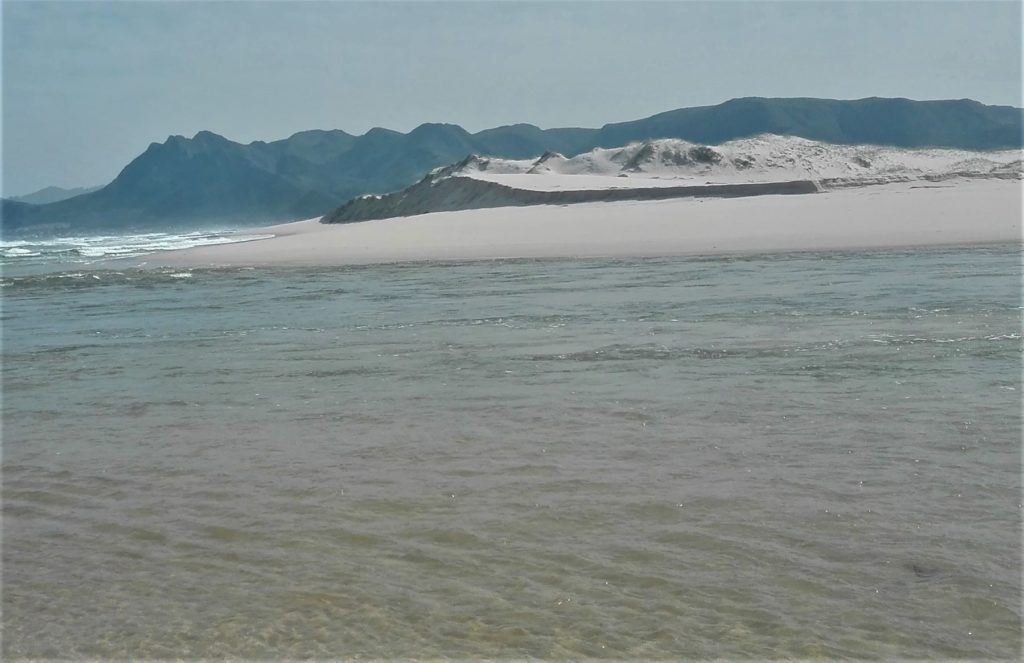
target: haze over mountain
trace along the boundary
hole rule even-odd
[[[1022,144],[1022,109],[1003,106],[987,106],[971,100],[923,101],[872,98],[854,101],[746,98],[711,106],[675,110],[631,122],[609,124],[599,129],[564,128],[543,130],[525,123],[470,133],[455,124],[423,124],[407,134],[376,127],[360,137],[337,130],[303,131],[283,140],[240,144],[204,130],[190,139],[178,135],[153,145],[123,169],[114,181],[97,191],[43,205],[3,200],[3,233],[87,232],[213,226],[245,226],[324,215],[355,196],[399,190],[421,179],[426,172],[474,153],[513,159],[536,157],[551,150],[571,157],[597,147],[614,147],[648,139],[673,138],[709,144],[766,133],[794,136],[831,143],[975,149],[1020,148]]]
[[[103,187],[103,185],[88,187],[65,188],[53,186],[49,186],[25,195],[6,197],[11,201],[41,205],[63,200],[95,191]]]

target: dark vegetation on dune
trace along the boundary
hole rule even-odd
[[[768,132],[835,143],[979,149],[1022,147],[1022,109],[986,105],[968,100],[919,102],[902,99],[827,100],[743,98],[712,106],[681,109],[630,122],[609,124],[599,129],[563,128],[543,130],[524,123],[472,133],[452,124],[424,124],[406,134],[377,127],[358,137],[339,130],[302,132],[280,141],[240,144],[204,130],[191,139],[175,136],[154,144],[124,168],[114,181],[99,190],[47,204],[3,200],[2,227],[4,234],[172,229],[218,225],[246,226],[325,215],[358,195],[399,190],[420,180],[428,170],[457,161],[472,153],[515,159],[530,158],[552,150],[570,156],[598,147],[616,147],[634,141],[658,138],[678,138],[707,145]]]
[[[819,191],[818,185],[811,180],[741,184],[693,185],[665,187],[564,190],[553,191],[516,189],[499,183],[464,177],[448,177],[452,169],[457,169],[459,163],[450,168],[428,175],[418,183],[401,191],[377,196],[367,196],[355,198],[323,218],[324,223],[346,223],[434,212],[516,206],[547,205],[562,205],[592,202],[608,202],[632,200],[664,200],[677,198],[738,197],[764,195],[808,194]]]

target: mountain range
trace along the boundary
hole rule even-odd
[[[928,101],[875,98],[848,101],[802,98],[741,98],[713,106],[678,109],[631,122],[607,124],[599,129],[571,128],[542,129],[526,123],[470,133],[454,124],[423,124],[406,134],[377,127],[358,137],[339,130],[307,130],[282,140],[241,144],[204,130],[190,138],[172,136],[162,143],[153,143],[110,183],[98,190],[45,204],[13,200],[2,201],[2,230],[5,235],[175,229],[209,226],[246,226],[325,215],[357,195],[397,191],[421,179],[430,170],[474,154],[521,160],[554,151],[570,157],[600,147],[614,147],[648,139],[675,138],[708,145],[761,134],[790,135],[828,143],[888,145],[902,147],[944,147],[983,150],[1022,147],[1023,110],[1006,106],[989,106],[970,100]]]

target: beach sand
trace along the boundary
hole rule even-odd
[[[429,214],[338,225],[321,224],[315,219],[258,229],[275,236],[269,239],[164,252],[148,257],[146,264],[184,266],[341,265],[417,261],[453,261],[507,258],[605,257],[646,257],[702,254],[834,250],[1021,242],[1021,180],[975,179],[932,183],[925,181],[850,188],[803,195],[580,204],[563,206],[510,207]]]

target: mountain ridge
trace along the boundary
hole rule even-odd
[[[470,133],[456,124],[424,123],[407,133],[376,127],[359,136],[339,130],[306,130],[280,140],[241,144],[205,130],[190,138],[176,135],[150,145],[109,184],[96,191],[42,205],[3,200],[2,227],[3,233],[90,232],[114,230],[253,225],[324,215],[358,195],[399,190],[421,179],[424,173],[474,153],[514,159],[555,152],[573,156],[597,147],[616,147],[638,140],[674,138],[709,144],[766,133],[798,136],[823,142],[976,149],[1021,148],[1024,110],[1002,106],[987,106],[971,100],[919,101],[873,97],[859,100],[748,97],[730,100],[717,105],[677,109],[628,122],[608,123],[597,129],[566,127],[546,130],[523,122]]]

